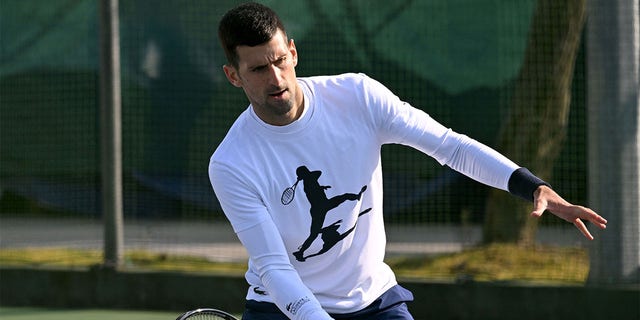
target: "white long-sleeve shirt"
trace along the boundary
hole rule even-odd
[[[246,278],[250,286],[246,299],[273,302],[292,319],[302,319],[306,313],[321,308],[330,313],[348,313],[362,309],[397,283],[392,271],[383,261],[386,243],[382,207],[383,191],[380,151],[383,144],[401,144],[413,147],[438,161],[480,182],[507,191],[509,178],[518,166],[492,149],[468,137],[443,126],[424,112],[402,101],[380,83],[362,74],[298,78],[304,96],[305,110],[300,119],[286,126],[272,126],[261,121],[253,112],[251,106],[239,116],[211,158],[209,168],[211,183],[224,212],[250,256]],[[301,175],[292,202],[284,205],[281,198],[285,189],[294,185]]]

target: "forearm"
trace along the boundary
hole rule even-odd
[[[281,311],[293,320],[322,320],[333,319],[322,308],[320,304],[311,291],[307,288],[290,262],[284,245],[274,224],[270,221],[265,221],[257,225],[242,231],[237,234],[240,240],[248,251],[254,270],[258,275],[268,294]]]
[[[306,286],[305,286],[295,270],[291,269],[271,269],[263,274],[261,278],[264,285],[272,296],[275,303],[282,312],[293,319],[300,320],[325,320],[332,319],[322,308],[320,304]]]
[[[432,157],[441,164],[449,167],[481,183],[507,191],[509,175],[518,168],[516,164],[493,149],[465,135],[456,132],[444,126],[432,118],[426,113],[407,104],[397,103],[392,106],[382,110],[391,110],[389,114],[382,113],[383,119],[393,119],[382,124],[383,131],[382,142],[387,143],[399,143],[410,146]]]

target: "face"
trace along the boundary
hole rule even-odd
[[[228,65],[224,66],[225,75],[234,86],[242,88],[258,116],[267,123],[274,125],[286,125],[297,119],[302,112],[303,96],[297,83],[295,69],[297,62],[297,52],[293,40],[287,40],[283,32],[279,31],[266,43],[255,47],[243,46],[237,47],[238,61],[238,68]]]

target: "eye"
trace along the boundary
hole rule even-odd
[[[258,66],[250,70],[253,72],[261,72],[265,70],[266,70],[266,66],[262,65],[264,66]]]
[[[287,59],[287,56],[284,56],[280,58],[274,62],[275,65],[280,66],[286,63]]]

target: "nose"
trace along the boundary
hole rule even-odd
[[[276,66],[274,65],[270,65],[268,74],[269,78],[269,84],[279,87],[282,79],[282,70]]]

